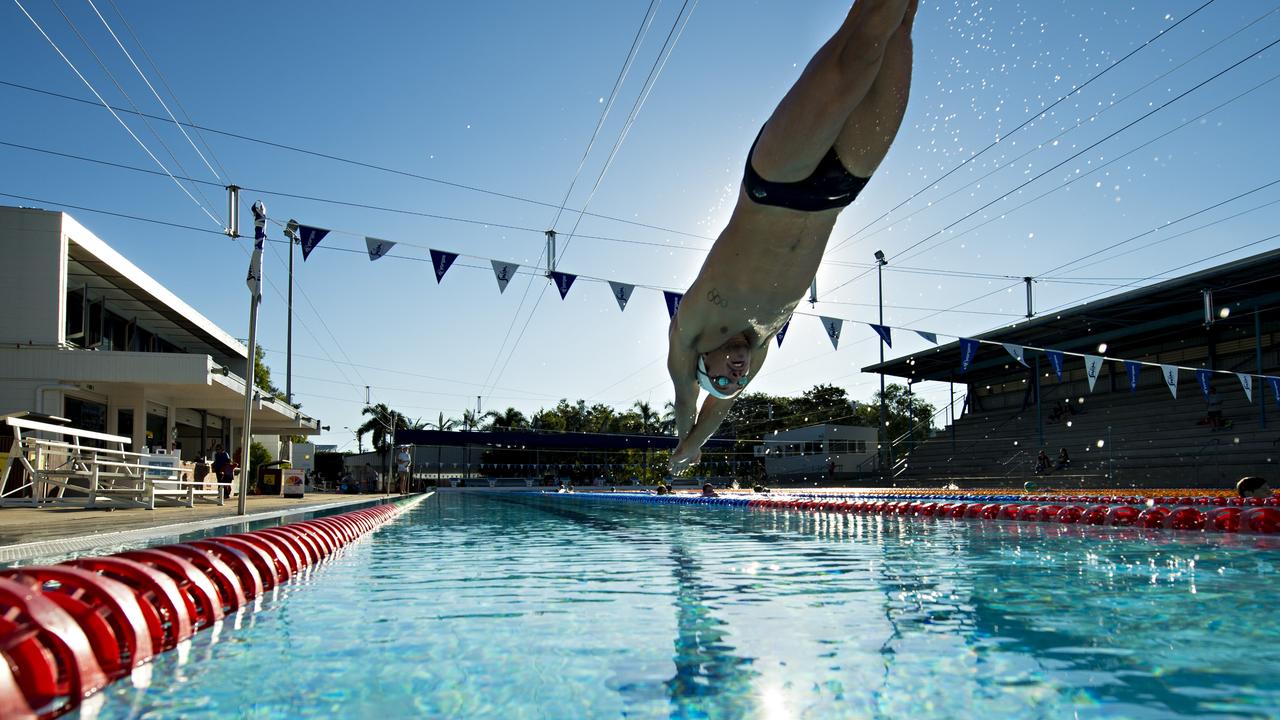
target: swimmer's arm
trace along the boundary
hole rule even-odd
[[[690,451],[700,448],[718,429],[736,402],[735,398],[721,399],[708,395],[704,401],[695,423],[689,434],[681,440],[680,447]]]
[[[669,375],[672,379],[674,390],[674,413],[678,439],[687,437],[694,426],[697,415],[698,386],[692,373],[696,362],[696,356],[684,343],[678,332],[675,319],[673,319],[669,335],[670,346],[667,362]]]

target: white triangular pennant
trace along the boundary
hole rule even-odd
[[[1252,403],[1252,375],[1236,373],[1237,377],[1239,378],[1245,393],[1249,402]]]
[[[838,343],[843,322],[843,319],[820,316],[821,321],[833,345],[833,349],[838,349]]]
[[[1162,375],[1175,400],[1177,396],[1177,390],[1179,371],[1179,367],[1172,365],[1163,365],[1162,363],[1161,368]]]
[[[504,293],[506,287],[520,266],[517,264],[495,260],[491,260],[491,264],[501,293]]]
[[[624,311],[627,303],[634,289],[634,285],[612,281],[608,281],[613,296],[619,305],[620,311]]]
[[[1003,346],[1009,354],[1021,364],[1024,366],[1029,367],[1024,358],[1024,350],[1023,346],[1009,343],[1002,343]]]
[[[1103,358],[1099,356],[1084,355],[1086,373],[1090,392],[1092,392],[1101,369]]]
[[[387,254],[396,243],[392,241],[385,240],[372,237],[366,237],[367,249],[370,261],[374,261]]]

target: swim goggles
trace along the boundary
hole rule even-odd
[[[724,392],[735,384],[733,380],[726,376],[710,376],[703,357],[699,354],[696,372],[697,381],[702,388],[711,395],[720,399],[732,399],[737,392],[730,393]],[[747,386],[749,379],[745,375],[736,381],[737,391]]]

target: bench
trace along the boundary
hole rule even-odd
[[[130,438],[13,417],[4,419],[13,434],[13,442],[0,479],[0,507],[26,506],[127,507],[155,508],[157,504],[193,507],[197,499],[223,505],[223,487],[217,482],[195,482],[176,456],[133,453],[123,449],[131,442]]]

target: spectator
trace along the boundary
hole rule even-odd
[[[1224,428],[1230,425],[1224,421],[1222,410],[1222,399],[1215,387],[1210,385],[1206,400],[1207,404],[1207,421],[1213,431]]]
[[[1044,450],[1041,450],[1038,455],[1036,460],[1035,471],[1036,474],[1042,474],[1046,472],[1050,469],[1050,460],[1047,454]]]
[[[411,458],[407,446],[402,446],[399,450],[397,457],[397,472],[399,483],[399,492],[402,494],[407,494],[409,490],[409,485]]]
[[[1266,479],[1259,476],[1247,476],[1242,478],[1237,482],[1236,489],[1239,496],[1245,498],[1268,498],[1272,497],[1272,491]]]
[[[230,496],[230,492],[234,469],[234,464],[230,456],[221,444],[216,444],[214,452],[214,456],[212,468],[217,482],[221,485],[221,489],[225,498]]]
[[[1067,449],[1064,447],[1061,448],[1054,470],[1062,470],[1069,466],[1071,461]]]

